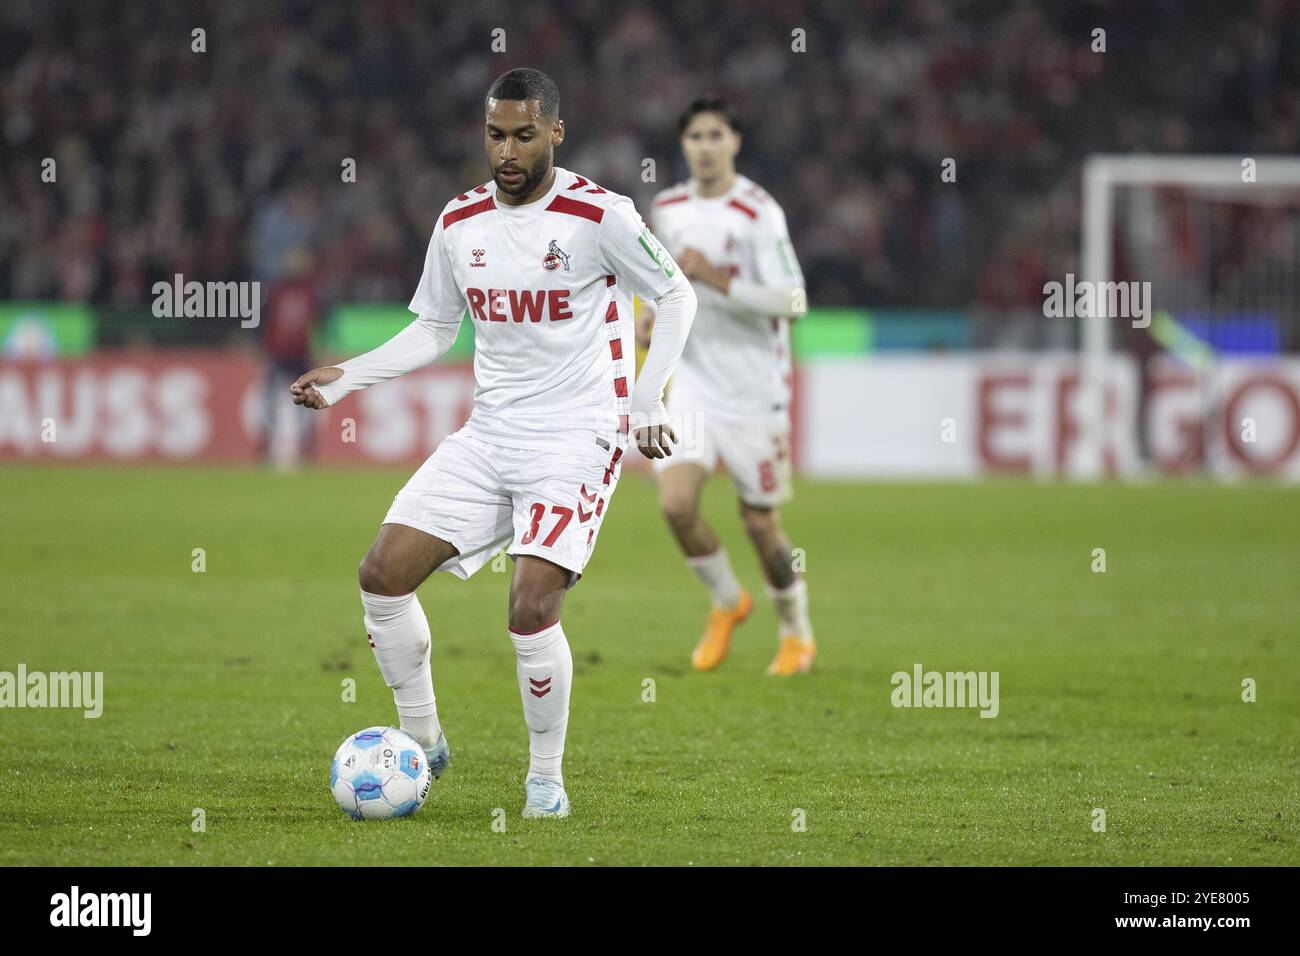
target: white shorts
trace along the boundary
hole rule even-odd
[[[570,586],[575,583],[594,550],[595,540],[618,479],[626,436],[617,433],[573,432],[557,435],[554,448],[543,450],[506,448],[478,437],[465,427],[446,437],[396,496],[383,522],[410,526],[450,542],[461,553],[437,568],[466,580],[503,548],[512,556],[535,555],[571,571]]]
[[[723,419],[674,407],[670,400],[668,409],[672,425],[679,442],[670,458],[653,459],[654,471],[661,472],[678,464],[695,464],[712,473],[720,462],[730,475],[741,502],[758,507],[774,507],[789,500],[792,495],[792,474],[789,421],[783,416],[760,420],[743,421]]]

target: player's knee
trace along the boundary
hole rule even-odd
[[[391,596],[396,596],[409,593],[413,589],[404,587],[406,582],[401,580],[401,575],[372,548],[361,561],[358,571],[358,578],[361,589],[371,594]]]
[[[522,634],[535,632],[552,623],[558,615],[550,603],[538,595],[525,591],[511,595],[508,617],[508,626],[510,630]]]
[[[759,508],[747,505],[742,505],[741,510],[742,523],[748,536],[755,541],[767,541],[779,536],[780,532],[779,518],[775,508]]]
[[[684,531],[693,527],[698,518],[698,503],[692,496],[671,493],[661,495],[660,502],[661,510],[669,524],[678,531]]]

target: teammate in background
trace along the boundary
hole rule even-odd
[[[766,191],[734,169],[741,138],[733,115],[720,99],[699,99],[678,120],[681,145],[691,173],[690,180],[661,192],[652,204],[651,223],[698,292],[698,316],[669,393],[668,410],[683,443],[677,458],[654,461],[663,512],[692,570],[710,591],[713,606],[703,636],[691,656],[694,668],[705,672],[718,666],[726,656],[734,629],[752,612],[753,599],[734,574],[725,548],[699,512],[702,485],[720,460],[736,487],[744,526],[759,558],[779,622],[779,645],[768,674],[787,675],[809,671],[816,653],[805,586],[780,523],[778,506],[791,496],[789,407],[792,387],[789,321],[805,310],[804,283],[781,207]],[[643,309],[637,339],[648,342],[655,312]]]
[[[402,728],[422,743],[436,777],[446,769],[450,753],[436,711],[430,663],[431,630],[414,590],[436,569],[467,579],[504,546],[515,561],[509,595],[508,632],[517,654],[517,676],[531,748],[523,817],[564,817],[571,812],[561,773],[573,663],[560,618],[564,595],[584,570],[615,486],[631,426],[641,454],[653,458],[671,455],[672,433],[661,398],[693,320],[697,300],[690,284],[642,221],[630,200],[553,164],[554,150],[565,139],[557,88],[549,77],[533,69],[516,69],[499,76],[486,95],[485,147],[493,178],[449,201],[437,221],[410,309],[420,317],[380,348],[335,367],[313,369],[291,386],[295,402],[322,409],[355,390],[429,364],[453,344],[467,306],[475,334],[475,396],[473,414],[460,430],[446,438],[397,495],[359,572],[366,630],[384,679],[393,690]],[[656,301],[660,320],[635,389],[631,390],[631,293]]]

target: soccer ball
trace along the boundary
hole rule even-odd
[[[340,808],[352,818],[370,820],[410,816],[420,809],[428,795],[432,778],[425,754],[417,742],[403,731],[390,727],[375,726],[360,731],[345,740],[334,754],[330,771],[330,788]]]

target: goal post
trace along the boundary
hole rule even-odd
[[[1146,303],[1151,312],[1205,315],[1213,321],[1234,309],[1250,310],[1262,304],[1281,331],[1281,347],[1294,348],[1300,323],[1300,263],[1296,236],[1300,231],[1300,158],[1281,156],[1092,155],[1084,163],[1082,188],[1080,278],[1095,283],[1123,280],[1150,281],[1154,301]],[[1093,295],[1080,318],[1079,477],[1096,481],[1104,476],[1105,375],[1114,347],[1116,323],[1129,323],[1129,317],[1109,316],[1107,296]],[[1223,258],[1216,246],[1267,231],[1269,245],[1260,255],[1270,258],[1267,282],[1256,282],[1249,265],[1237,265],[1231,281],[1225,283],[1216,267],[1207,269],[1215,275],[1197,276],[1195,265],[1172,264],[1172,255],[1160,245],[1175,245],[1175,234],[1183,240],[1190,234],[1205,262],[1220,262]],[[1221,212],[1231,209],[1237,219],[1272,215],[1261,229],[1237,227],[1227,236]],[[1119,275],[1114,252],[1122,246],[1131,252],[1127,275]],[[1213,361],[1215,349],[1203,347],[1201,353]],[[1235,252],[1248,263],[1253,251]]]

